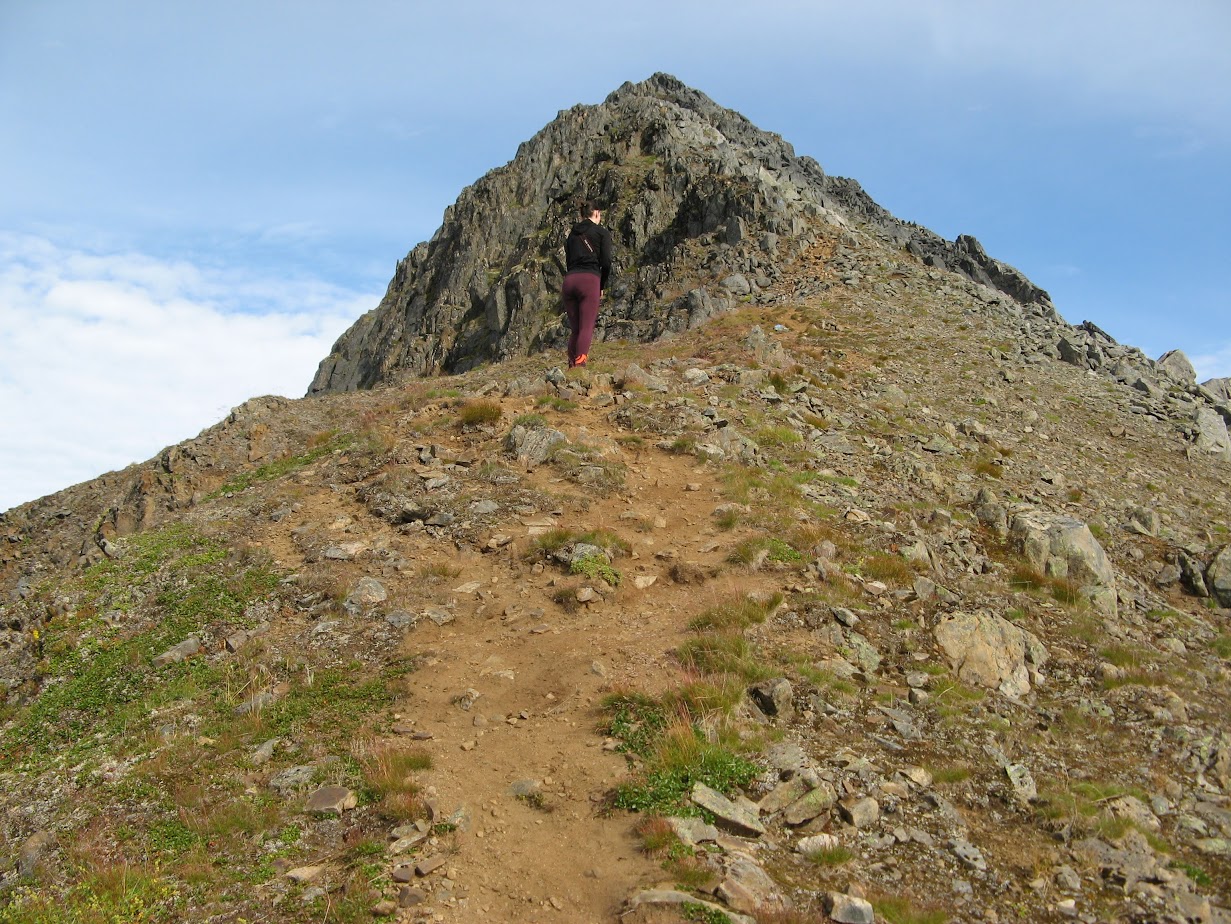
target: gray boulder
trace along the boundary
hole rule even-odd
[[[1082,592],[1100,612],[1115,616],[1117,609],[1116,584],[1114,571],[1103,549],[1085,523],[1068,516],[1031,510],[1019,513],[1012,518],[1009,533],[1010,547],[1022,554],[1033,567],[1049,577],[1067,579],[1076,583]]]
[[[505,450],[518,459],[532,465],[539,465],[546,461],[557,447],[567,442],[566,436],[558,430],[539,427],[526,427],[519,424],[512,429],[505,441]]]
[[[1047,658],[1046,649],[1034,635],[997,615],[981,612],[977,613],[956,613],[941,620],[934,629],[934,634],[942,650],[961,680],[967,683],[999,691],[1010,697],[1022,697],[1030,691],[1030,671],[1028,665],[1041,666]]]
[[[1172,350],[1165,353],[1157,360],[1158,366],[1178,381],[1185,384],[1196,384],[1197,380],[1196,371],[1186,355],[1181,350]]]
[[[1204,585],[1222,607],[1231,607],[1231,544],[1222,548],[1206,570]]]
[[[1231,437],[1229,437],[1226,422],[1216,410],[1207,406],[1200,406],[1194,410],[1195,449],[1219,455],[1231,461]]]

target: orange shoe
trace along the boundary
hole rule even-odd
[[[579,355],[573,363],[573,367],[585,366],[587,359],[587,354],[583,354],[585,353]]]

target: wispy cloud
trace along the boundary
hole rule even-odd
[[[303,395],[318,361],[327,354],[334,340],[356,317],[376,304],[380,293],[355,293],[313,278],[282,279],[157,259],[140,253],[85,253],[28,235],[0,234],[0,418],[6,438],[0,446],[0,510],[148,457],[218,421],[232,407],[258,394]]]
[[[1222,378],[1231,377],[1231,341],[1228,341],[1210,351],[1189,357],[1197,373],[1198,381],[1206,381],[1212,378]]]

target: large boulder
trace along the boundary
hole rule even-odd
[[[1219,552],[1206,570],[1204,585],[1215,598],[1221,607],[1231,607],[1231,545],[1227,545]]]
[[[1000,616],[984,612],[973,613],[955,613],[941,620],[934,629],[936,639],[959,679],[970,684],[996,690],[1010,697],[1022,697],[1030,691],[1030,664],[1036,668],[1046,661],[1047,651],[1037,637]]]
[[[1022,554],[1033,567],[1047,576],[1072,581],[1100,612],[1115,616],[1117,607],[1115,574],[1106,554],[1085,523],[1068,516],[1031,510],[1018,513],[1012,518],[1009,533],[1010,547]]]
[[[1207,406],[1199,406],[1194,413],[1195,448],[1201,451],[1219,455],[1231,460],[1231,441],[1225,420],[1216,410]]]
[[[1172,350],[1163,354],[1157,361],[1158,365],[1178,381],[1185,384],[1197,384],[1197,375],[1195,369],[1185,354],[1179,350]]]

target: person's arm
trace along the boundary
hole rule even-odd
[[[607,229],[602,229],[600,248],[600,258],[601,274],[600,289],[606,289],[608,282],[611,269],[613,253],[612,239],[610,233]]]

